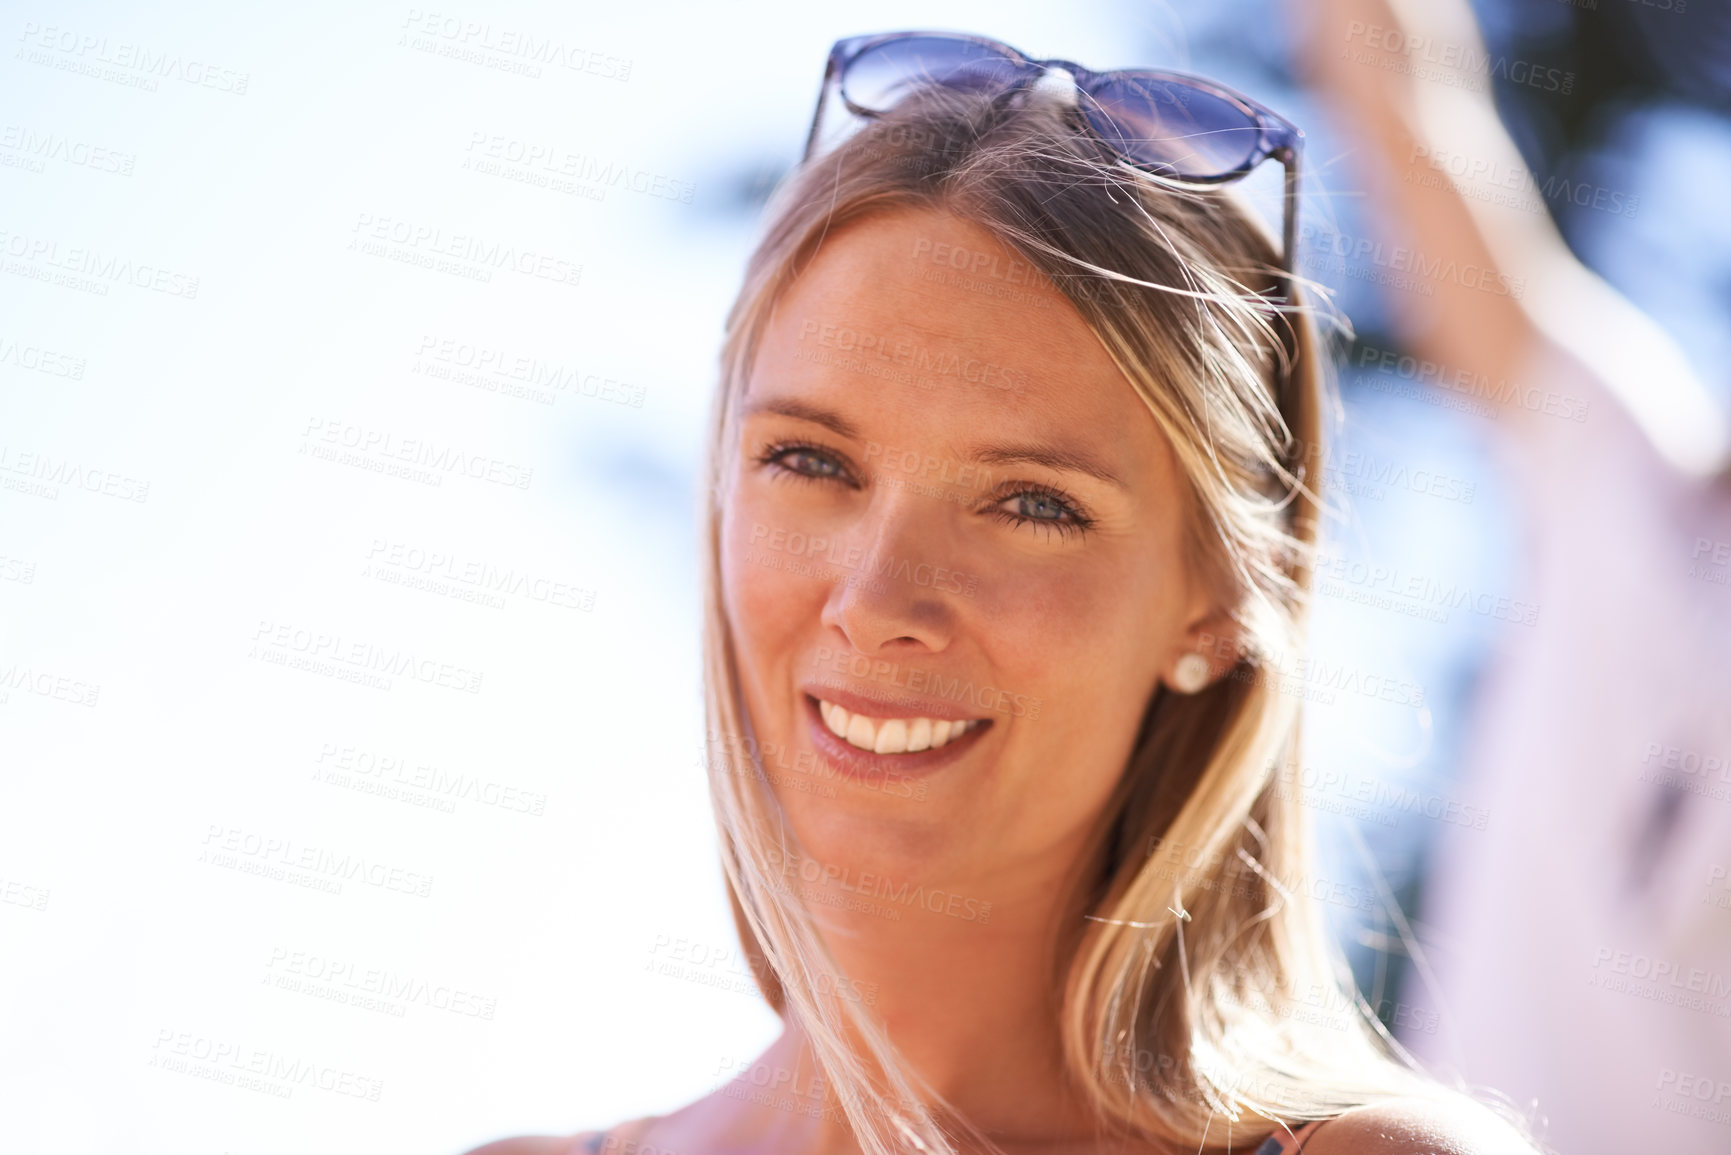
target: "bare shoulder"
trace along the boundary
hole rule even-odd
[[[1391,1099],[1351,1110],[1318,1128],[1312,1141],[1306,1144],[1303,1155],[1538,1155],[1538,1151],[1516,1128],[1485,1106],[1461,1096],[1446,1100],[1412,1097]]]
[[[596,1136],[597,1132],[587,1132],[573,1136],[523,1136],[497,1140],[473,1149],[464,1155],[573,1155],[584,1150],[584,1144]]]

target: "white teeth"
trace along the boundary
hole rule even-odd
[[[922,717],[914,720],[909,730],[906,748],[908,752],[916,752],[931,748],[932,723],[929,718]]]
[[[883,722],[878,730],[873,748],[875,753],[901,753],[906,750],[908,735],[908,724],[900,719],[891,719]]]
[[[829,730],[855,747],[881,754],[909,753],[942,747],[980,724],[980,720],[935,720],[927,717],[875,720],[862,715],[851,714],[843,707],[820,699],[818,703],[821,716]]]
[[[872,751],[875,744],[874,724],[864,715],[854,715],[850,717],[845,737],[849,744]]]

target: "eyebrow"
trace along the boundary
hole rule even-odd
[[[1093,456],[1074,448],[1034,443],[987,443],[976,447],[972,459],[982,464],[1032,463],[1055,470],[1081,473],[1128,491],[1128,484]],[[845,438],[862,441],[857,427],[841,415],[825,407],[793,399],[778,399],[758,401],[745,410],[743,416],[748,417],[763,413],[776,414],[820,425]]]
[[[773,398],[754,403],[744,410],[743,417],[750,417],[762,413],[772,413],[821,425],[848,439],[861,440],[857,427],[839,414],[827,408],[794,399]]]
[[[1095,458],[1076,449],[1048,445],[1021,443],[995,443],[976,447],[974,454],[974,460],[987,464],[1023,462],[1041,465],[1054,470],[1081,473],[1128,491],[1128,484]]]

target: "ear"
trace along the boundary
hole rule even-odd
[[[1202,611],[1189,622],[1163,667],[1161,680],[1170,688],[1181,693],[1196,693],[1228,673],[1238,662],[1242,652],[1242,628],[1225,609],[1211,608]],[[1196,661],[1192,655],[1199,655],[1206,664],[1206,673],[1198,679]]]

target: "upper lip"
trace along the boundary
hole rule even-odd
[[[869,718],[888,719],[909,719],[923,717],[939,720],[961,721],[979,717],[956,710],[954,704],[935,699],[896,695],[866,695],[858,694],[827,684],[811,682],[800,687],[810,696],[840,706],[852,714],[862,714]]]

